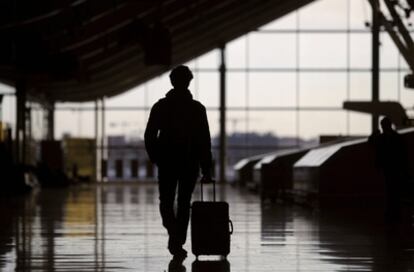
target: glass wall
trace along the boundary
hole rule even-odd
[[[312,142],[320,135],[369,135],[371,128],[371,120],[369,115],[349,112],[342,110],[342,103],[347,100],[371,100],[371,35],[370,30],[371,10],[367,0],[320,0],[226,44],[227,86],[227,123],[229,164],[230,166],[241,157]],[[144,152],[141,141],[151,106],[171,88],[167,73],[121,95],[106,100],[106,114],[105,129],[107,136],[123,136],[126,142],[132,142]],[[187,63],[194,73],[194,78],[190,87],[195,99],[199,100],[207,107],[213,143],[217,149],[217,137],[219,133],[219,50],[215,49]],[[381,47],[380,96],[381,100],[398,100],[409,110],[414,101],[414,92],[403,87],[403,76],[409,72],[406,65],[387,33],[381,32]],[[86,105],[76,105],[73,111],[58,111],[67,104],[60,104],[56,117],[56,135],[60,137],[67,132],[75,136],[93,137],[93,111],[81,110]]]

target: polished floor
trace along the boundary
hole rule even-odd
[[[282,271],[414,271],[414,241],[411,224],[385,224],[377,210],[364,211],[360,209],[324,211],[316,212],[308,208],[280,204],[262,203],[257,196],[230,186],[218,187],[218,198],[229,202],[231,218],[234,224],[234,232],[228,262],[211,257],[197,262],[191,253],[181,266],[169,264],[171,257],[166,249],[167,235],[161,224],[158,209],[157,188],[155,184],[81,186],[64,189],[50,189],[33,192],[30,196],[0,199],[1,224],[0,229],[0,271],[169,271],[235,271],[239,272]],[[188,240],[186,247],[190,252],[192,242]],[[199,199],[198,190],[194,195],[194,199]]]

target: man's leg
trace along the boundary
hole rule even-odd
[[[167,229],[169,236],[168,248],[171,254],[174,254],[176,250],[178,242],[177,233],[177,225],[176,218],[174,212],[174,203],[177,184],[177,179],[173,173],[169,173],[160,169],[159,174],[159,190],[160,210],[163,226]]]
[[[191,198],[196,183],[197,177],[192,177],[190,178],[183,178],[179,180],[178,189],[177,221],[178,231],[178,235],[179,243],[181,246],[185,244],[188,226],[190,213]]]

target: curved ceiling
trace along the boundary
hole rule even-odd
[[[307,4],[314,0],[147,0],[45,0],[41,1],[25,0],[6,0],[0,2],[0,81],[10,85],[15,85],[19,82],[24,82],[30,98],[51,101],[88,101],[105,96],[111,96],[121,93],[165,72],[172,66],[186,62],[263,25]]]

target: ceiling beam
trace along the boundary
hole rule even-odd
[[[120,89],[126,90],[121,86],[132,86],[132,84],[138,84],[159,73],[166,70],[166,68],[152,68],[143,66],[141,60],[136,58],[131,58],[129,64],[124,64],[120,69],[132,71],[131,67],[136,67],[136,80],[133,80],[134,76],[129,77],[128,82],[132,82],[129,84],[124,84],[122,78],[126,78],[128,73],[127,72],[121,73],[113,73],[110,77],[104,75],[102,76],[108,80],[99,80],[95,83],[88,84],[83,88],[79,88],[79,93],[95,93],[95,90],[100,90],[101,88],[105,88],[105,92],[112,94],[120,93]],[[192,45],[194,41],[195,44],[205,44],[207,45],[203,51],[211,50],[211,48],[217,46],[218,39],[214,39],[214,33],[209,33],[185,44],[177,49],[176,55],[180,55],[180,52],[192,52],[189,54],[181,53],[182,57],[175,58],[175,63],[181,59],[183,60],[193,58],[189,55],[195,56],[196,50],[192,50],[192,48],[199,48]],[[287,6],[282,9],[279,6],[278,9],[272,9],[271,5],[267,6],[266,5],[264,10],[257,13],[267,13],[265,22],[256,14],[250,12],[240,18],[243,21],[247,19],[253,20],[251,16],[259,18],[254,25],[250,27],[250,30],[254,29],[265,23],[274,19],[275,13],[281,16],[292,10],[292,7]],[[246,27],[236,21],[234,21],[223,25],[223,29],[229,29],[228,32],[222,33],[226,36],[231,36],[231,33],[236,33],[233,38],[241,35],[246,32]],[[228,27],[228,24],[235,25],[237,29]],[[302,1],[303,4],[307,3],[312,1]],[[185,36],[181,39],[185,40],[189,37]],[[113,89],[113,91],[109,91],[108,89]],[[144,71],[150,71],[147,73]]]

